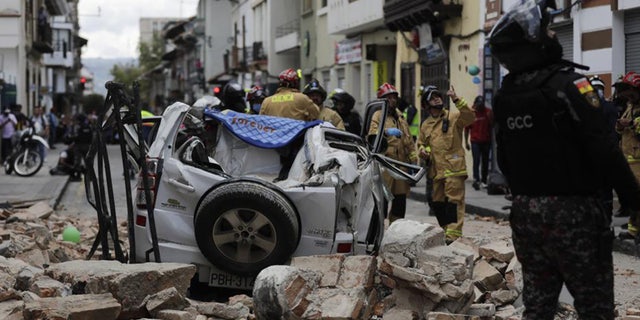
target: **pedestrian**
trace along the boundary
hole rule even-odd
[[[549,9],[557,9],[554,1],[536,0],[518,0],[498,21],[488,37],[488,45],[494,58],[509,71],[494,99],[493,108],[496,127],[497,158],[500,168],[507,180],[513,196],[510,218],[514,248],[523,270],[523,302],[525,307],[523,318],[541,320],[554,319],[561,290],[564,283],[572,295],[580,319],[614,319],[614,304],[612,243],[613,235],[610,216],[604,212],[598,191],[610,182],[623,205],[636,212],[640,209],[640,188],[619,148],[609,139],[599,98],[586,77],[572,70],[579,65],[562,59],[562,47],[555,34],[547,28],[551,20]]]
[[[615,84],[615,88],[617,97],[624,102],[625,108],[623,113],[617,121],[615,125],[615,130],[620,134],[621,138],[620,142],[623,153],[636,180],[640,183],[640,74],[630,71],[623,77],[621,81]],[[632,210],[625,206],[621,206],[624,208],[625,214],[631,216],[627,225],[627,231],[620,232],[619,237],[622,239],[633,239],[637,237],[640,224],[634,222]]]
[[[385,152],[386,156],[399,161],[407,163],[413,163],[416,159],[416,155],[414,143],[409,131],[409,126],[398,109],[399,96],[398,92],[394,86],[388,83],[384,83],[379,88],[377,94],[377,99],[386,99],[388,102],[387,114],[384,123],[381,123],[382,119],[382,110],[375,111],[372,116],[368,134],[370,136],[378,134],[379,126],[382,124],[388,147]],[[409,192],[410,188],[409,184],[406,180],[395,179],[386,172],[382,174],[384,182],[393,196],[391,207],[388,213],[388,218],[390,223],[405,217],[406,209],[406,196]]]
[[[263,88],[255,84],[251,89],[246,96],[246,100],[249,105],[248,114],[259,114],[263,100],[267,97]]]
[[[57,133],[59,125],[59,120],[54,111],[55,109],[56,108],[51,108],[51,109],[46,115],[47,118],[49,122],[50,126],[48,141],[49,145],[52,150],[56,149],[55,144],[56,142],[57,144]]]
[[[489,156],[491,148],[493,121],[493,115],[491,110],[485,106],[484,98],[481,96],[477,96],[474,101],[472,108],[474,112],[475,116],[473,123],[465,128],[464,133],[464,138],[466,149],[472,151],[473,169],[473,177],[474,181],[472,185],[475,190],[479,190],[487,187],[487,181],[489,162]]]
[[[33,110],[33,114],[30,120],[33,125],[35,134],[41,137],[46,140],[48,139],[50,128],[49,122],[47,118],[44,114],[43,106],[35,106]],[[46,156],[46,150],[44,144],[38,144],[38,151],[42,159],[44,160]]]
[[[70,175],[72,181],[81,181],[81,174],[84,170],[85,166],[85,160],[86,156],[89,151],[93,138],[90,122],[86,114],[80,113],[75,116],[72,132],[69,138],[72,143],[72,147],[73,163],[73,168]]]
[[[320,111],[318,107],[305,95],[299,91],[299,77],[296,71],[290,68],[281,72],[279,76],[279,87],[274,95],[268,97],[264,100],[260,110],[260,114],[283,117],[305,121],[312,121],[318,119]]]
[[[25,129],[24,128],[29,126],[29,120],[27,116],[23,113],[22,112],[22,105],[20,104],[13,104],[11,110],[12,108],[12,112],[16,118],[18,123],[16,127],[17,132],[18,131]],[[16,141],[14,141],[15,145]]]
[[[357,111],[353,110],[355,105],[355,98],[346,91],[340,88],[336,88],[331,93],[329,98],[333,104],[333,108],[341,117],[346,131],[360,136],[362,133],[362,120]]]
[[[304,87],[303,92],[306,95],[319,107],[320,111],[318,119],[330,123],[335,127],[341,130],[345,130],[345,128],[342,117],[338,113],[332,109],[324,106],[324,102],[327,96],[327,93],[323,87],[322,87],[317,79],[313,79]]]
[[[444,96],[436,86],[428,86],[421,97],[421,103],[426,106],[427,111],[430,115],[421,125],[418,141],[419,156],[427,161],[428,169],[427,177],[433,179],[431,207],[440,225],[445,231],[445,240],[448,245],[463,235],[463,229],[465,209],[465,181],[467,177],[465,154],[462,144],[464,128],[474,121],[474,113],[468,106],[465,99],[458,97],[452,85],[445,95],[452,100],[459,112],[452,112],[444,109]]]
[[[279,87],[274,95],[265,98],[260,109],[260,114],[274,116],[289,118],[297,120],[308,121],[318,120],[319,114],[319,109],[309,98],[298,90],[299,84],[299,74],[293,69],[290,68],[281,72],[279,76]],[[275,182],[287,179],[289,171],[292,165],[296,155],[303,143],[303,136],[300,136],[285,147],[276,149],[280,156],[280,161],[282,166],[278,176],[274,181]]]
[[[16,132],[16,127],[18,122],[15,116],[11,112],[10,107],[6,107],[0,115],[0,127],[2,131],[1,162],[3,162],[8,159],[13,147],[13,143],[12,141],[13,137]]]

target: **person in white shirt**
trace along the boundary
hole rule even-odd
[[[0,152],[1,161],[3,162],[7,159],[11,152],[13,146],[12,142],[12,138],[15,133],[17,124],[17,120],[15,116],[11,113],[9,108],[7,106],[3,112],[0,116],[0,127],[2,131],[1,154]]]

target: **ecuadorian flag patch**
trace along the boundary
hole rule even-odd
[[[584,95],[585,94],[588,92],[594,91],[589,81],[585,78],[581,78],[581,79],[576,80],[573,82],[574,84],[578,89],[580,93]]]

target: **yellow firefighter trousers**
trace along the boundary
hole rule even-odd
[[[433,187],[433,202],[444,202],[446,198],[448,203],[456,204],[457,208],[457,222],[449,224],[445,226],[445,235],[448,240],[454,240],[462,236],[462,230],[464,221],[465,209],[465,184],[466,176],[455,176],[434,180]]]

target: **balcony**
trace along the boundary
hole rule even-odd
[[[57,41],[53,43],[53,52],[43,55],[43,61],[44,65],[51,67],[56,67],[71,68],[73,65],[73,54],[69,45],[66,41]]]
[[[225,69],[225,73],[233,73],[239,71],[246,71],[246,62],[245,53],[243,49],[238,47],[234,45],[231,50],[226,52],[223,57]]]
[[[37,30],[37,37],[33,44],[33,48],[41,53],[53,53],[54,51],[52,45],[52,31],[51,27],[49,23],[38,25]]]
[[[410,31],[416,26],[426,23],[432,24],[435,22],[440,22],[452,18],[461,17],[462,9],[462,5],[458,4],[445,4],[438,0],[386,0],[383,7],[384,15],[384,22],[390,31]]]
[[[267,55],[264,50],[262,42],[253,42],[252,46],[242,49],[241,48],[243,56],[246,61],[245,65],[248,71],[262,70],[266,67],[268,62]]]
[[[377,27],[384,26],[384,15],[383,8],[384,0],[329,0],[328,23],[328,30],[330,34],[340,34],[347,35],[373,29]]]
[[[300,27],[300,19],[295,19],[279,26],[276,29],[274,48],[276,53],[281,53],[290,50],[295,49],[300,47],[300,35],[299,31]]]

